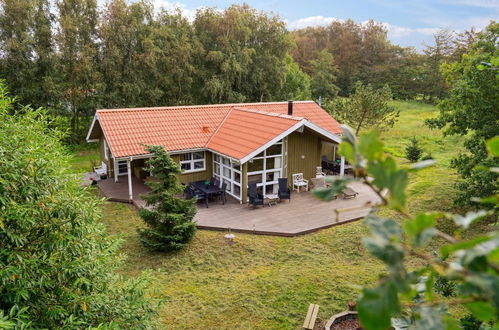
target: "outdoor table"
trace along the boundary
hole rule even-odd
[[[202,181],[196,181],[191,183],[191,187],[192,186],[197,189],[204,193],[206,196],[205,203],[207,208],[208,206],[208,198],[210,195],[214,195],[219,193],[223,191],[221,188],[214,185],[208,184],[207,185],[205,180],[200,180]],[[223,203],[224,205],[224,200]]]
[[[276,194],[266,194],[265,199],[266,202],[269,206],[269,208],[272,204],[277,205],[277,203],[279,200],[279,196]]]

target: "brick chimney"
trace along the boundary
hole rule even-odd
[[[291,116],[293,115],[293,101],[288,101],[288,115]]]

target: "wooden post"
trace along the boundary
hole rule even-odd
[[[345,168],[345,159],[342,155],[341,159],[340,174],[340,176],[344,176]]]
[[[133,199],[132,185],[131,162],[129,158],[127,161],[128,183],[129,193],[129,198],[131,202]]]

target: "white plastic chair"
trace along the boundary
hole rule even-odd
[[[316,178],[322,178],[326,176],[326,174],[322,171],[322,167],[321,166],[317,166],[319,167],[316,167]]]
[[[302,187],[305,187],[306,191],[308,191],[308,180],[304,179],[303,177],[303,173],[295,173],[297,174],[292,174],[293,182],[293,190],[296,190],[299,194],[301,186]]]

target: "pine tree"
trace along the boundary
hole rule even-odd
[[[148,170],[159,180],[147,183],[152,190],[147,194],[142,196],[146,203],[146,208],[140,209],[140,215],[149,228],[139,230],[140,238],[143,244],[150,249],[158,251],[174,251],[182,249],[193,237],[196,231],[196,226],[193,221],[196,211],[195,200],[185,200],[176,196],[183,191],[179,183],[177,176],[180,172],[180,167],[161,146],[149,146],[148,151],[155,156],[151,160],[147,162]]]
[[[423,152],[419,145],[419,141],[414,137],[412,137],[411,141],[410,139],[410,144],[408,144],[405,151],[406,153],[406,157],[409,161],[414,162],[418,161],[421,157]]]

